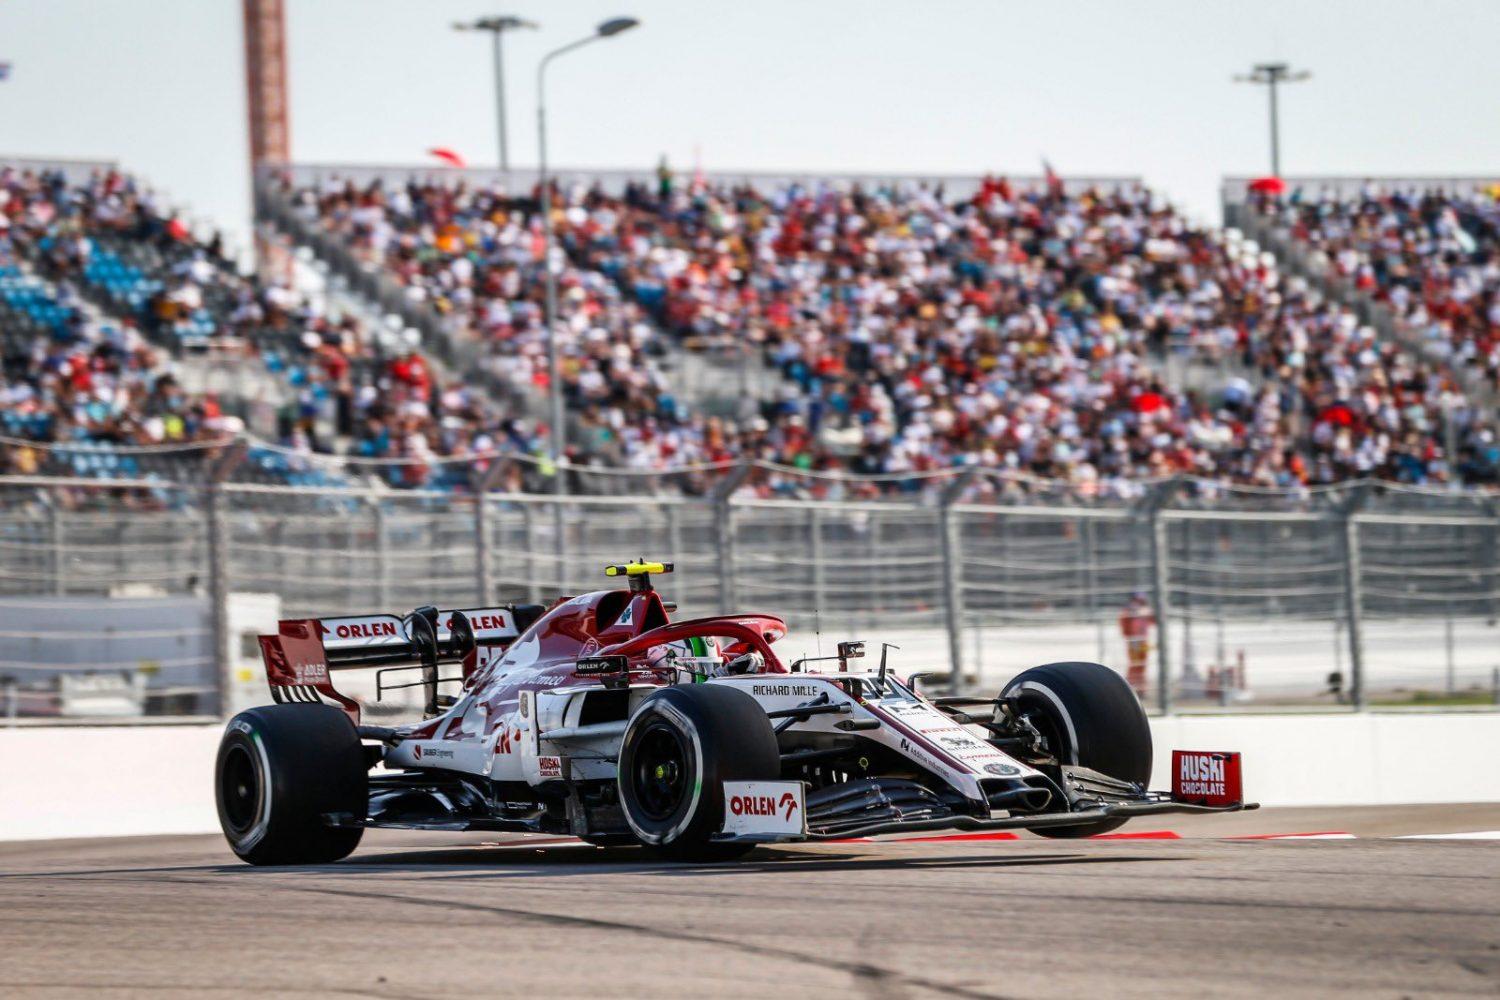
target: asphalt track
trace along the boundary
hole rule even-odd
[[[1181,838],[1062,842],[1037,839],[870,842],[766,848],[739,862],[699,867],[651,863],[633,851],[554,846],[498,846],[474,836],[373,834],[346,863],[309,869],[253,869],[235,862],[216,836],[0,844],[0,996],[363,996],[383,998],[821,996],[913,997],[1494,995],[1500,992],[1500,839],[1398,839],[1410,835],[1500,830],[1500,805],[1269,811],[1241,815],[1137,820],[1126,831],[1172,831]],[[1351,832],[1357,839],[1273,840],[1224,838],[1282,832]]]

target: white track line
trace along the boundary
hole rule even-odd
[[[913,843],[937,841],[1014,841],[1020,839],[1014,832],[904,837],[877,841],[870,837],[851,838],[839,842],[884,843]],[[1283,841],[1342,840],[1359,839],[1354,834],[1342,831],[1260,834],[1231,836],[1204,839],[1239,841]],[[559,848],[588,846],[575,838],[522,835],[521,839],[505,841],[489,841],[476,846],[495,848]],[[1500,841],[1500,830],[1403,835],[1387,839]],[[1121,840],[1166,840],[1187,839],[1172,831],[1143,831],[1139,833],[1107,834],[1089,839],[1106,841]]]
[[[1326,831],[1322,832],[1286,833],[1228,836],[1215,839],[1250,841],[1281,840],[1336,840],[1357,839],[1355,835],[1344,831]]]

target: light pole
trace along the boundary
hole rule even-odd
[[[1293,70],[1284,62],[1256,64],[1251,73],[1234,77],[1235,82],[1259,84],[1268,86],[1271,147],[1272,176],[1280,177],[1278,86],[1283,83],[1303,82],[1311,77],[1311,72],[1303,70]]]
[[[566,479],[560,466],[564,450],[565,431],[562,388],[560,378],[557,327],[556,283],[552,265],[554,235],[551,214],[551,197],[547,158],[547,139],[545,93],[545,73],[553,59],[597,40],[614,36],[637,26],[640,22],[634,18],[622,17],[603,21],[590,35],[551,51],[540,62],[537,73],[539,177],[544,234],[544,279],[545,283],[544,318],[548,336],[549,391],[552,428],[551,450],[555,479],[555,491],[560,496],[567,494]]]
[[[524,28],[535,29],[539,27],[538,23],[512,16],[498,16],[467,22],[454,22],[453,30],[487,32],[492,35],[497,114],[499,161],[499,168],[502,174],[508,175],[509,171],[502,41],[505,32]]]

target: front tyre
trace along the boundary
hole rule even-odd
[[[1061,662],[1034,667],[1019,674],[1007,685],[1000,697],[1014,700],[1047,742],[1060,763],[1086,767],[1115,778],[1143,785],[1150,781],[1153,755],[1149,722],[1136,694],[1121,675],[1104,665],[1085,662]],[[1074,826],[1038,827],[1033,832],[1051,838],[1081,838],[1107,832],[1124,824],[1127,819],[1121,818]]]
[[[624,734],[619,760],[618,785],[621,805],[630,828],[640,842],[661,855],[680,860],[723,860],[748,853],[755,844],[713,842],[710,837],[722,827],[725,807],[723,789],[724,781],[775,780],[780,775],[780,755],[772,726],[763,709],[750,695],[733,687],[707,684],[666,687],[652,694],[637,708]]]
[[[221,828],[234,854],[252,865],[289,865],[329,863],[346,857],[359,844],[363,828],[330,828],[323,817],[329,813],[345,813],[364,818],[368,799],[368,769],[357,731],[343,711],[324,705],[290,704],[254,708],[236,715],[227,726],[216,760],[215,791]]]

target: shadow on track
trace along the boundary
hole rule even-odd
[[[364,871],[411,874],[444,880],[587,876],[615,873],[659,875],[665,877],[692,877],[839,871],[923,870],[1023,867],[1080,864],[1114,864],[1183,860],[1181,854],[1139,855],[1056,853],[1015,856],[984,854],[932,857],[875,857],[865,852],[816,852],[763,848],[740,860],[708,863],[663,861],[635,848],[540,847],[534,849],[478,848],[404,851],[357,856],[340,863],[313,869],[322,874],[354,875]]]
[[[613,874],[691,877],[854,871],[982,869],[1178,861],[1189,857],[1179,852],[1156,854],[1075,853],[979,854],[928,856],[907,853],[882,856],[871,851],[807,851],[790,847],[762,848],[739,860],[705,863],[662,860],[634,847],[601,848],[553,844],[533,847],[482,845],[425,849],[396,849],[356,855],[339,862],[322,865],[255,867],[233,861],[206,864],[115,866],[0,873],[0,880],[123,876],[218,875],[249,880],[268,875],[314,875],[356,879],[369,875],[408,875],[424,880],[459,880],[591,877]]]

